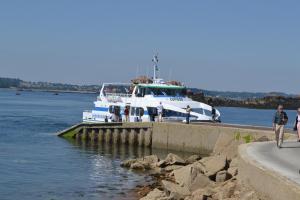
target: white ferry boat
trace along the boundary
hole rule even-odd
[[[163,121],[178,121],[185,122],[187,114],[186,109],[188,105],[191,109],[190,116],[190,121],[220,121],[220,112],[209,105],[200,102],[194,101],[187,96],[187,90],[185,86],[172,85],[164,82],[163,80],[156,77],[156,73],[158,69],[158,61],[157,56],[154,56],[153,63],[154,61],[154,75],[152,83],[135,84],[113,83],[104,83],[100,91],[100,94],[94,103],[95,107],[92,111],[83,111],[83,121],[88,122],[116,122],[125,121],[125,108],[129,109],[129,121],[132,122],[140,121],[144,122],[157,121],[157,107],[161,104],[163,107]]]

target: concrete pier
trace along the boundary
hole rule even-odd
[[[59,133],[58,132],[58,136],[84,141],[88,141],[101,143],[114,144],[125,144],[144,147],[151,147],[152,141],[151,141],[153,129],[153,123],[128,123],[124,124],[120,123],[101,123],[96,124],[86,123],[81,123]]]
[[[259,140],[263,138],[274,139],[274,134],[271,128],[261,127],[209,123],[186,124],[178,123],[140,123],[84,123],[78,124],[68,129],[58,133],[59,136],[84,141],[91,141],[100,143],[115,144],[122,144],[170,150],[195,153],[208,154],[214,152],[218,152],[233,151],[239,144],[248,143]],[[233,152],[225,152],[235,157],[236,150]],[[290,137],[290,135],[286,133],[286,137]]]

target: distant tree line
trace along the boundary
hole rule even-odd
[[[210,105],[219,106],[239,107],[256,108],[275,108],[279,104],[283,104],[286,108],[291,109],[295,109],[300,107],[300,97],[296,95],[291,95],[283,93],[274,92],[268,93],[262,93],[240,92],[232,92],[212,91],[195,88],[189,88],[187,93],[193,100],[206,103]],[[0,88],[12,88],[34,90],[55,91],[91,92],[98,93],[102,85],[77,85],[57,83],[41,82],[31,82],[13,78],[0,78]],[[142,76],[143,79],[138,81],[142,83],[150,81]]]
[[[0,88],[6,88],[15,87],[19,87],[22,81],[23,80],[11,78],[0,78]]]

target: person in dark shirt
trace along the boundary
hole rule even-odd
[[[190,117],[191,109],[189,105],[187,105],[186,112],[186,124],[189,124],[190,122]]]
[[[216,121],[216,110],[214,106],[212,106],[212,111],[211,112],[212,116],[212,120],[215,121]]]
[[[283,105],[278,105],[277,111],[275,113],[273,119],[273,129],[275,132],[276,140],[278,149],[279,147],[280,149],[283,142],[284,132],[284,127],[287,123],[288,121],[288,117],[286,113],[283,109]]]
[[[129,109],[130,111],[129,106],[125,106],[124,114],[125,116],[125,122],[129,122]]]

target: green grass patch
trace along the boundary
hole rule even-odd
[[[234,133],[234,138],[237,142],[238,141],[241,139],[241,133],[238,131]]]
[[[254,137],[252,135],[248,134],[249,135],[246,135],[242,137],[245,143],[249,143],[254,141]]]
[[[78,132],[76,131],[78,130],[74,129],[72,130],[71,130],[63,134],[61,137],[69,139],[73,139],[74,138],[76,133]]]

